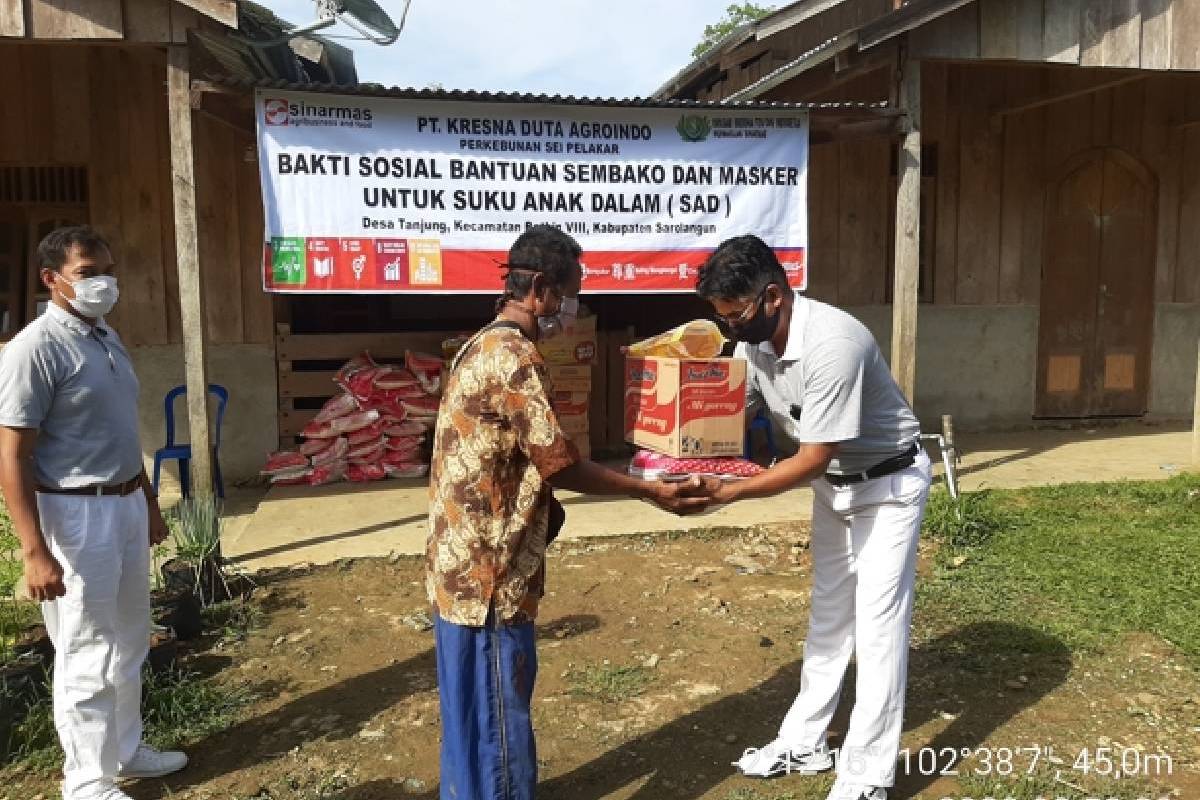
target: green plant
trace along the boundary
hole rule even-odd
[[[213,678],[203,678],[195,673],[182,671],[156,676],[146,670],[143,674],[143,692],[142,711],[146,741],[157,747],[170,748],[214,734],[228,728],[235,722],[239,710],[254,699],[249,687],[227,684]],[[51,769],[61,765],[62,757],[54,726],[51,700],[47,696],[34,703],[12,730],[8,749],[10,762],[37,769]]]
[[[571,682],[571,692],[576,695],[594,698],[610,704],[641,695],[654,678],[652,670],[643,666],[631,665],[620,666],[604,664],[602,665],[591,665],[570,672],[568,677]]]
[[[174,509],[175,525],[170,526],[177,556],[192,563],[199,563],[207,559],[220,559],[222,523],[219,506],[215,498],[210,496],[201,498],[193,497],[184,498]]]
[[[969,548],[982,546],[995,535],[1013,522],[1013,518],[990,491],[962,492],[956,502],[943,488],[932,491],[926,508],[924,529],[940,542],[953,548]]]
[[[213,496],[199,497],[192,496],[184,499],[176,507],[168,522],[177,558],[192,567],[194,585],[192,589],[203,605],[210,605],[220,597],[229,597],[229,586],[221,553],[221,536],[223,525],[217,500]]]

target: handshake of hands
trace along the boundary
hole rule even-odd
[[[711,476],[692,475],[683,480],[670,482],[660,481],[646,483],[647,499],[665,510],[682,516],[702,512],[710,506],[731,502],[734,498],[729,486],[718,478]]]

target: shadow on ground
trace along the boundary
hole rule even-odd
[[[541,781],[537,796],[543,800],[600,800],[615,794],[639,800],[697,800],[733,774],[730,764],[747,744],[762,744],[772,739],[800,684],[801,661],[784,666],[751,690],[716,701],[626,742],[590,762]],[[1071,653],[1061,641],[1035,629],[1009,623],[993,622],[968,625],[915,647],[911,654],[907,730],[919,727],[947,712],[957,717],[930,742],[911,742],[912,749],[973,748],[983,744],[990,734],[1061,685],[1072,667]],[[295,722],[337,709],[340,719],[324,736],[348,739],[376,714],[406,695],[435,687],[435,658],[432,649],[412,658],[295,699],[271,713],[244,722],[191,748],[197,761],[169,787],[175,791],[282,755],[309,738]],[[382,778],[351,787],[334,796],[331,800],[392,800],[397,797],[436,799],[437,788],[418,795],[407,791],[402,782]],[[539,635],[557,638],[584,634],[601,626],[596,616],[558,618],[539,627]],[[900,766],[891,799],[914,797],[930,786],[937,776],[904,775]],[[853,670],[831,729],[830,745],[839,745],[853,700]],[[1020,673],[1029,679],[1023,691],[1004,690],[1013,668],[1001,655],[1020,660]],[[256,740],[263,744],[252,752],[228,750],[221,742]],[[730,732],[738,735],[737,745],[725,742]],[[796,787],[778,784],[779,791]]]
[[[334,685],[298,696],[273,711],[237,724],[189,747],[193,759],[186,770],[165,783],[168,792],[202,784],[217,777],[279,757],[314,738],[347,739],[354,737],[369,720],[405,697],[436,688],[436,664],[434,651],[429,649],[413,657],[357,676]],[[601,627],[601,620],[593,615],[572,615],[538,625],[538,637],[550,639],[562,639],[586,634]],[[259,741],[259,747],[247,750],[242,744],[248,741]]]

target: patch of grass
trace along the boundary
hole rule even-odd
[[[1011,521],[1011,514],[991,491],[961,493],[957,503],[945,489],[940,488],[931,492],[926,511],[924,530],[939,542],[953,549],[976,547],[984,545],[996,534],[1006,528]]]
[[[931,505],[930,532],[957,554],[953,562],[940,556],[932,577],[918,584],[918,607],[928,621],[950,630],[974,622],[1006,622],[1038,628],[1073,649],[1094,649],[1117,635],[1145,631],[1169,640],[1200,665],[1200,560],[1200,475],[1182,475],[1166,481],[1101,484],[1079,484],[988,493],[982,498],[964,494],[964,519],[972,522],[969,531],[949,520],[950,512],[940,499]]]
[[[227,729],[235,722],[239,710],[254,698],[248,688],[228,685],[183,671],[160,676],[145,673],[142,709],[146,741],[159,748],[173,748]],[[51,700],[44,697],[34,704],[12,731],[9,748],[10,762],[34,769],[47,770],[61,766],[62,758],[53,722]]]
[[[802,800],[799,796],[792,792],[779,793],[773,792],[766,794],[760,792],[754,789],[743,787],[734,790],[727,795],[725,800]]]
[[[957,796],[984,798],[1011,798],[1015,800],[1039,800],[1043,798],[1051,798],[1067,800],[1090,800],[1096,798],[1107,800],[1137,800],[1169,796],[1170,790],[1157,791],[1150,783],[1140,779],[1085,776],[1067,769],[1062,772],[1061,779],[1056,779],[1055,775],[1039,769],[1034,775],[1015,775],[1006,777],[965,775],[959,779],[960,789]]]
[[[654,675],[651,669],[636,665],[625,665],[621,666],[606,664],[602,665],[592,665],[570,671],[568,677],[572,694],[599,700],[608,703],[615,703],[643,694],[648,685],[653,681]]]
[[[262,625],[263,615],[261,609],[250,603],[237,600],[205,607],[201,612],[205,631],[216,631],[222,639],[234,641],[244,640],[250,632]]]

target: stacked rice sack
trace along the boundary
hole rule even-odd
[[[429,465],[425,442],[436,426],[443,361],[436,357],[407,351],[404,367],[377,364],[366,351],[339,368],[334,380],[343,391],[328,401],[301,434],[304,440],[297,450],[272,454],[262,472],[275,485],[320,485],[341,480],[364,482],[388,478],[416,478],[428,475]]]

